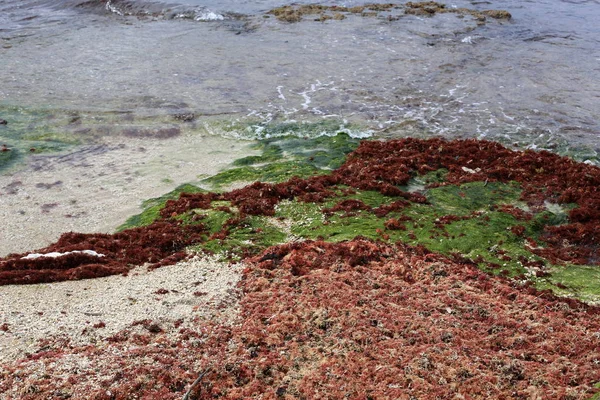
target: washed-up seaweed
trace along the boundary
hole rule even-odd
[[[41,253],[92,250],[103,254],[102,259],[71,255],[58,258],[41,257],[33,260],[25,259],[26,254],[10,255],[0,261],[0,284],[49,282],[125,273],[134,266],[150,262],[154,267],[175,263],[185,257],[184,249],[214,239],[225,240],[234,229],[247,223],[245,216],[274,216],[278,205],[283,201],[295,200],[308,203],[318,203],[335,198],[342,188],[377,192],[395,200],[390,204],[382,204],[372,210],[375,215],[382,216],[411,204],[425,204],[429,201],[424,194],[404,188],[412,178],[443,169],[447,171],[443,181],[429,184],[428,189],[449,185],[459,185],[471,182],[518,182],[522,189],[520,200],[528,205],[528,212],[506,205],[499,210],[525,220],[542,211],[547,203],[571,204],[567,223],[545,226],[537,238],[527,237],[523,228],[511,227],[512,232],[525,239],[530,251],[556,264],[567,262],[584,265],[598,265],[598,239],[600,235],[600,168],[544,151],[513,151],[493,142],[475,140],[404,139],[387,141],[363,141],[342,166],[328,174],[304,178],[294,178],[281,183],[256,182],[243,188],[223,193],[181,193],[178,199],[167,200],[154,223],[113,234],[64,234],[58,242],[36,252]],[[227,202],[237,210],[238,217],[229,219],[227,229],[220,229],[217,236],[203,224],[206,216],[196,211],[209,210],[218,202]],[[342,210],[348,215],[372,208],[357,200],[342,200],[322,211],[326,215]],[[435,224],[443,233],[444,225],[465,218],[448,215],[440,218]],[[402,230],[402,224],[389,218],[386,227],[391,230]],[[228,209],[221,204],[216,209]]]

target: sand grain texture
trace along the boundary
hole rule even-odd
[[[4,286],[0,287],[0,326],[5,326],[7,330],[0,330],[0,363],[11,362],[28,354],[34,354],[44,350],[39,340],[65,338],[70,345],[79,346],[90,344],[100,345],[103,340],[141,321],[150,320],[146,325],[154,324],[168,334],[175,320],[184,320],[177,328],[184,327],[196,318],[225,322],[232,321],[236,314],[237,295],[235,288],[240,276],[240,265],[221,262],[215,259],[197,256],[180,263],[150,271],[143,267],[136,268],[126,277],[120,275],[94,279],[46,284]]]

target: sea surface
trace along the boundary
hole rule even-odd
[[[502,9],[512,13],[511,21],[489,19],[480,27],[472,17],[441,13],[432,17],[404,15],[402,9],[369,17],[350,15],[344,20],[315,21],[309,16],[297,23],[280,22],[267,12],[290,2],[275,0],[177,0],[166,2],[138,0],[0,0],[0,118],[11,118],[7,109],[36,114],[51,111],[58,127],[63,116],[81,113],[89,118],[111,114],[135,118],[155,118],[176,113],[193,113],[196,120],[217,116],[222,119],[252,118],[262,121],[312,121],[325,118],[355,121],[370,129],[400,136],[418,131],[425,134],[496,139],[544,148],[587,147],[589,152],[579,156],[595,159],[600,143],[600,0],[527,0],[452,1],[445,3],[448,8],[464,7],[477,10]],[[318,4],[348,6],[364,4],[358,1],[326,1]],[[315,1],[300,0],[293,4],[309,4]]]
[[[9,177],[0,182],[0,207],[7,201],[13,183],[24,181],[17,174],[23,170],[34,175],[46,165],[63,168],[51,158],[91,154],[112,149],[106,142],[144,141],[144,147],[185,134],[196,142],[177,151],[183,153],[196,151],[210,135],[243,140],[261,138],[273,125],[327,122],[358,136],[477,138],[495,140],[516,148],[548,149],[596,165],[600,159],[600,0],[452,0],[445,3],[447,9],[506,10],[513,16],[510,20],[487,19],[482,23],[470,14],[445,13],[428,16],[403,14],[405,1],[397,2],[398,8],[367,15],[346,13],[345,18],[317,22],[312,14],[295,23],[280,21],[269,10],[292,3],[281,0],[173,0],[167,1],[121,0],[0,0],[0,118],[8,123],[0,126],[0,144],[11,150],[0,153],[0,176]],[[323,0],[319,5],[358,6],[365,2]],[[294,4],[314,4],[314,0],[295,0]],[[172,187],[182,182],[164,178]],[[8,213],[3,218],[22,218]]]

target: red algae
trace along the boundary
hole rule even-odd
[[[330,215],[336,212],[341,211],[345,211],[347,216],[356,215],[355,211],[365,210],[369,210],[372,208],[360,200],[349,199],[347,200],[343,200],[339,202],[330,208],[325,208],[322,210],[325,215]]]
[[[294,199],[307,202],[322,202],[335,196],[340,186],[355,190],[374,190],[396,199],[391,203],[372,210],[379,218],[414,203],[427,203],[427,198],[421,194],[404,191],[400,188],[416,175],[442,169],[448,170],[445,182],[432,185],[460,184],[474,181],[497,182],[519,181],[522,188],[521,200],[527,203],[531,213],[507,206],[500,210],[527,221],[533,213],[543,210],[547,202],[561,204],[577,204],[569,213],[569,222],[558,226],[546,226],[539,240],[544,246],[531,245],[532,251],[554,263],[598,264],[600,260],[598,241],[600,237],[600,169],[545,151],[512,151],[495,142],[474,140],[410,139],[387,141],[363,141],[340,168],[328,174],[305,179],[293,178],[286,182],[275,184],[258,182],[228,193],[184,193],[176,200],[169,200],[160,212],[160,218],[153,224],[113,234],[66,233],[54,244],[37,252],[41,253],[92,250],[105,256],[97,257],[81,254],[71,254],[56,258],[23,259],[24,254],[14,254],[0,260],[0,285],[36,283],[88,278],[127,273],[133,266],[149,263],[154,267],[172,264],[186,257],[185,248],[212,238],[202,223],[202,217],[195,216],[191,225],[174,218],[194,209],[210,209],[213,201],[228,201],[239,210],[240,218],[231,220],[212,239],[225,239],[232,228],[247,215],[272,216],[279,201]],[[370,207],[356,200],[345,200],[324,212],[343,210],[350,214]],[[388,226],[394,229],[403,229],[401,222],[389,220]],[[439,227],[452,220],[452,215],[440,220]],[[524,231],[516,226],[513,233],[524,236]],[[533,238],[524,238],[532,244]]]
[[[243,398],[259,392],[271,397],[282,396],[313,398],[324,392],[331,398],[392,397],[396,398],[450,396],[460,393],[475,396],[526,396],[530,391],[552,397],[566,392],[566,382],[576,382],[578,392],[593,392],[591,385],[598,377],[593,368],[581,369],[575,358],[568,361],[561,355],[569,351],[562,331],[547,336],[545,329],[555,325],[583,334],[571,323],[564,323],[565,318],[593,318],[592,330],[598,326],[597,310],[576,302],[564,303],[546,294],[539,300],[536,292],[529,289],[524,293],[507,283],[487,277],[472,266],[458,265],[440,256],[403,246],[399,249],[362,240],[346,243],[309,242],[276,247],[251,260],[244,281],[243,320],[239,330],[234,330],[232,341],[239,347],[218,364],[212,364],[212,370],[198,392],[198,398]],[[529,322],[516,321],[511,312],[529,310]],[[588,351],[594,349],[593,340],[584,344]],[[562,373],[576,373],[575,381]],[[486,339],[494,339],[487,346],[480,346]],[[578,355],[585,361],[586,355],[583,349]],[[552,348],[553,341],[559,341],[560,347]],[[496,322],[492,327],[481,322]]]
[[[130,229],[116,234],[91,234],[69,233],[63,234],[57,243],[40,250],[39,253],[44,254],[54,252],[63,253],[93,249],[97,253],[102,254],[102,257],[89,255],[82,253],[73,253],[55,257],[41,257],[33,259],[24,258],[24,254],[13,254],[0,261],[0,285],[13,284],[26,284],[85,279],[127,273],[131,268],[149,262],[151,267],[173,264],[186,257],[185,247],[202,240],[207,235],[203,225],[185,225],[163,221],[158,221],[146,227]]]
[[[382,205],[373,210],[375,215],[380,218],[385,216],[391,212],[396,211],[402,210],[403,209],[410,205],[410,202],[403,200],[398,200],[386,205]]]
[[[285,395],[291,398],[316,398],[325,392],[328,398],[448,398],[459,395],[475,398],[561,398],[595,393],[593,386],[600,378],[600,372],[591,361],[600,357],[600,338],[592,333],[600,329],[600,309],[572,300],[567,300],[482,273],[472,264],[459,264],[443,256],[400,244],[393,246],[357,239],[345,243],[309,242],[288,244],[268,249],[262,255],[249,259],[243,282],[242,321],[232,332],[233,348],[219,366],[214,364],[197,398],[245,398],[261,392],[269,398]]]
[[[510,205],[503,205],[500,207],[500,211],[504,212],[504,213],[512,215],[515,219],[524,221],[528,221],[532,219],[532,214],[525,211],[517,207]]]
[[[180,214],[188,210],[195,209],[209,209],[212,201],[219,197],[213,193],[181,193],[179,199],[175,200],[168,200],[160,213],[163,218],[167,218],[174,214]]]
[[[23,393],[23,400],[47,399],[57,392],[97,399],[157,398],[178,400],[191,387],[191,399],[250,399],[260,393],[263,398],[393,398],[397,399],[476,398],[587,398],[600,390],[593,385],[600,380],[600,371],[596,364],[600,357],[600,309],[572,299],[562,299],[531,287],[482,273],[473,263],[461,263],[419,247],[386,244],[360,239],[339,243],[312,241],[274,246],[247,260],[240,287],[242,293],[240,319],[232,326],[219,326],[210,322],[200,322],[169,339],[161,333],[164,328],[147,319],[133,323],[149,333],[122,332],[102,347],[72,348],[49,344],[48,349],[6,368],[0,383],[0,392],[24,385],[23,379],[37,390]],[[71,375],[57,373],[61,359],[69,353],[86,359],[86,366]],[[22,371],[41,363],[45,374],[24,376]],[[102,368],[102,385],[95,380],[97,368]],[[202,374],[203,378],[192,389],[191,384]]]

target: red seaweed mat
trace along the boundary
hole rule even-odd
[[[203,224],[183,226],[179,221],[158,221],[146,227],[130,229],[123,232],[112,234],[96,234],[66,233],[54,244],[38,251],[43,254],[54,252],[63,253],[74,252],[58,257],[41,257],[33,259],[24,258],[25,254],[10,255],[0,262],[0,285],[15,284],[28,284],[93,278],[126,273],[133,267],[150,262],[152,268],[173,264],[186,257],[185,247],[202,240],[208,235]],[[76,251],[92,250],[102,256],[90,255]]]
[[[212,193],[182,194],[178,200],[169,200],[158,221],[151,225],[110,235],[100,234],[64,234],[59,241],[39,252],[65,252],[75,250],[93,250],[106,256],[102,258],[75,254],[54,259],[23,260],[21,255],[12,255],[0,260],[0,285],[47,282],[98,277],[126,272],[133,266],[148,262],[158,266],[172,264],[185,257],[184,247],[206,240],[209,236],[203,225],[184,225],[172,217],[195,208],[209,208],[212,200],[228,200],[239,209],[241,215],[273,215],[276,204],[283,199],[297,199],[301,201],[318,202],[333,195],[332,187],[344,185],[364,190],[376,190],[386,195],[397,197],[399,201],[426,202],[426,198],[420,194],[403,192],[398,186],[407,183],[411,176],[444,168],[448,169],[447,182],[453,184],[475,181],[519,181],[523,188],[522,200],[528,203],[532,210],[542,210],[545,201],[578,204],[569,214],[570,223],[557,226],[546,226],[542,237],[545,247],[532,250],[553,263],[571,262],[577,264],[598,265],[600,258],[600,168],[582,163],[544,151],[513,151],[493,142],[473,140],[403,139],[387,141],[363,141],[342,166],[328,175],[305,179],[295,178],[281,184],[256,183],[232,192],[220,194]]]
[[[474,265],[460,264],[420,248],[387,245],[359,239],[344,243],[310,242],[288,244],[267,249],[264,253],[249,260],[242,281],[241,317],[233,328],[200,323],[195,330],[182,330],[174,340],[159,332],[149,337],[117,335],[109,345],[70,350],[63,345],[10,367],[0,378],[0,391],[33,384],[37,391],[18,397],[27,400],[52,398],[52,393],[72,394],[74,398],[109,399],[180,399],[202,370],[206,373],[192,391],[190,399],[228,398],[303,399],[584,399],[598,391],[592,385],[600,380],[600,309],[574,300],[559,299],[550,294],[481,273]],[[87,361],[70,375],[57,372],[76,353]],[[42,369],[44,374],[27,372],[32,368]],[[102,375],[101,385],[94,370]]]
[[[517,288],[508,282],[481,273],[475,266],[455,263],[442,256],[429,253],[423,249],[385,245],[359,239],[344,243],[313,242],[275,247],[252,259],[243,281],[243,322],[234,334],[236,349],[206,378],[200,398],[222,395],[228,398],[244,398],[264,392],[264,398],[283,398],[422,399],[473,398],[485,399],[520,398],[578,398],[595,390],[590,387],[600,379],[600,310],[575,301],[567,301],[527,288]]]

